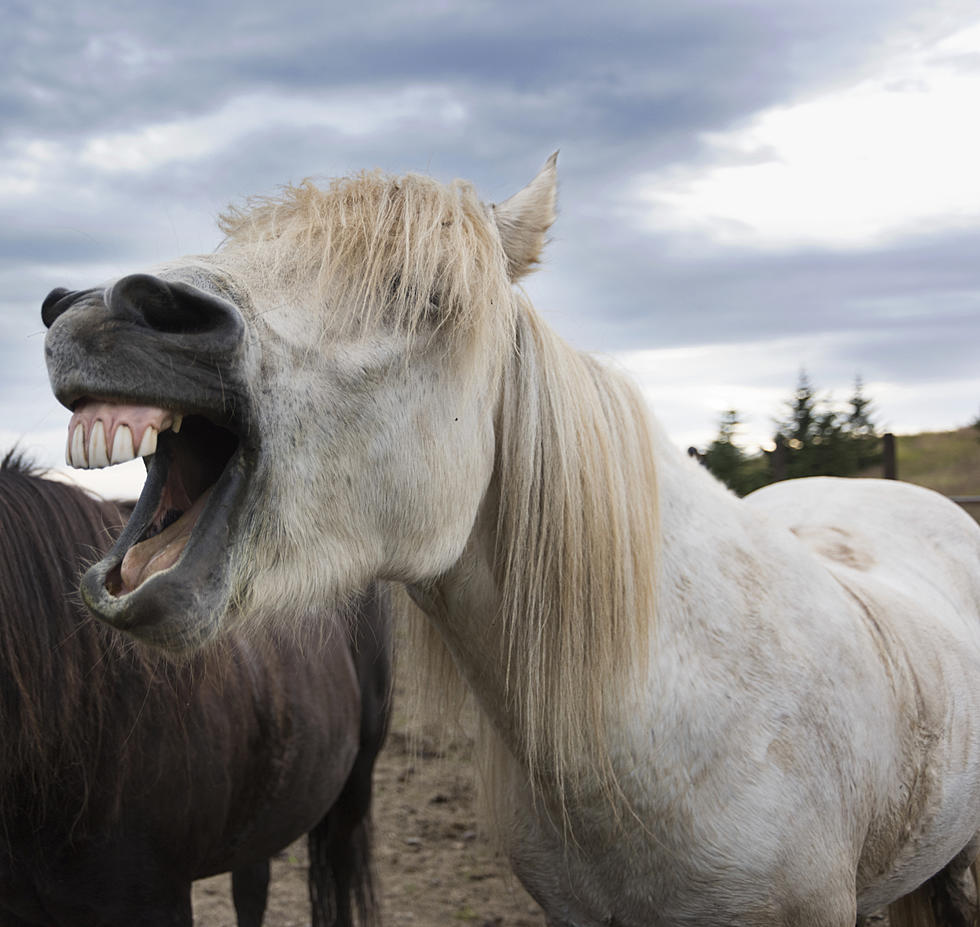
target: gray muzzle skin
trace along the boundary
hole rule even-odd
[[[195,649],[217,633],[228,606],[232,571],[228,540],[238,529],[250,476],[257,458],[256,429],[250,428],[244,371],[245,323],[238,309],[227,300],[184,283],[138,274],[122,278],[108,288],[73,292],[55,289],[42,304],[42,318],[46,326],[45,355],[52,389],[60,402],[70,409],[84,399],[153,406],[202,418],[237,437],[238,443],[217,478],[177,563],[148,577],[136,589],[123,593],[119,570],[127,551],[145,535],[156,517],[179,441],[182,457],[211,449],[190,447],[182,436],[165,431],[159,435],[157,453],[145,459],[148,469],[146,482],[131,519],[108,554],[85,573],[81,585],[82,600],[97,618],[155,646],[176,652]]]

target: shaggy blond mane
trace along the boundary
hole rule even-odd
[[[499,660],[506,672],[503,709],[518,731],[519,744],[507,743],[486,723],[480,724],[477,747],[487,805],[484,815],[492,835],[506,824],[511,780],[515,773],[513,751],[536,794],[556,798],[560,810],[585,792],[600,792],[614,807],[622,794],[613,771],[607,736],[615,718],[637,694],[648,669],[649,636],[654,616],[659,540],[658,501],[649,414],[636,387],[627,378],[569,347],[539,319],[531,306],[521,299],[517,341],[504,376],[498,435],[496,476],[500,487],[495,566],[501,596]],[[457,717],[467,694],[455,662],[433,623],[414,619],[401,666],[414,675],[415,714],[430,721]]]
[[[382,326],[415,336],[422,329],[448,327],[457,341],[465,342],[478,353],[497,352],[501,343],[508,342],[513,321],[505,258],[499,238],[471,184],[459,180],[447,186],[417,173],[396,177],[374,171],[332,180],[324,190],[309,180],[282,189],[279,196],[250,198],[243,208],[230,208],[218,220],[226,239],[225,249],[245,254],[248,261],[248,279],[261,280],[280,294],[302,292],[302,300],[319,309],[330,308],[329,325],[360,334]]]
[[[245,209],[228,211],[220,222],[229,248],[247,254],[252,280],[266,275],[276,287],[314,282],[317,306],[345,306],[336,324],[362,333],[381,326],[413,336],[428,325],[448,331],[455,350],[480,361],[474,367],[500,383],[495,479],[501,492],[494,565],[500,591],[501,666],[505,667],[504,713],[513,720],[518,742],[510,744],[536,787],[561,797],[613,780],[604,732],[616,707],[631,697],[646,665],[657,556],[657,494],[647,410],[636,388],[624,378],[566,345],[545,325],[508,279],[508,264],[495,223],[469,184],[459,181],[447,186],[416,174],[395,178],[375,172],[334,181],[323,191],[309,182],[284,189],[279,197],[250,200]],[[450,701],[458,691],[459,678],[439,635],[427,631],[413,661],[431,684],[435,678]]]
[[[533,782],[555,782],[561,795],[597,779],[607,783],[611,774],[605,740],[615,710],[636,693],[635,681],[645,678],[658,549],[657,490],[647,409],[633,384],[591,357],[570,349],[526,304],[521,316],[515,362],[505,376],[498,452],[501,493],[496,563],[502,591],[507,690],[524,741],[522,745]]]

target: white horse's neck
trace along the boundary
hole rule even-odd
[[[720,532],[738,533],[744,516],[739,501],[704,470],[675,447],[655,421],[651,423],[652,453],[656,460],[662,546],[660,563],[650,562],[649,569],[657,572],[657,615],[646,616],[656,640],[637,643],[649,649],[651,663],[664,657],[663,642],[686,632],[687,614],[723,586],[723,566],[714,558],[712,544]],[[497,533],[500,487],[495,476],[464,552],[456,565],[425,590],[415,590],[415,596],[438,629],[462,677],[496,731],[515,754],[527,738],[510,696],[503,623],[499,615],[503,596],[493,558],[499,549]],[[609,716],[610,727],[625,731],[633,726],[629,720]],[[696,563],[697,577],[684,574]],[[624,667],[623,688],[630,684]],[[646,696],[645,686],[641,684],[640,699]],[[618,707],[628,712],[628,701]]]
[[[495,527],[497,516],[497,488],[494,483],[488,492],[465,550],[459,561],[434,584],[412,588],[412,596],[436,627],[466,685],[497,732],[512,749],[518,741],[519,733],[517,721],[506,708],[506,672],[499,656],[504,649],[499,618],[501,595],[494,573]]]

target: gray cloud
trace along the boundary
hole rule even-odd
[[[602,279],[603,289],[594,295],[601,308],[582,302],[565,322],[571,331],[580,323],[590,329],[590,337],[604,350],[627,350],[638,343],[661,346],[774,339],[803,333],[860,332],[870,339],[895,341],[896,333],[907,335],[910,356],[921,356],[922,338],[957,341],[932,361],[938,369],[977,369],[968,346],[980,342],[980,266],[974,258],[980,248],[980,230],[908,239],[872,250],[854,252],[810,251],[776,254],[724,249],[705,243],[700,252],[691,245],[680,256],[667,238],[628,234],[614,227],[586,230],[580,221],[576,230],[564,231],[556,245],[555,271],[586,288],[591,280]],[[905,359],[904,353],[895,356],[896,365]]]
[[[2,107],[8,132],[88,133],[94,129],[129,129],[133,124],[216,107],[234,95],[259,87],[292,91],[369,83],[382,85],[423,78],[531,95],[568,87],[567,109],[553,115],[602,136],[712,127],[793,94],[833,73],[859,68],[873,46],[916,5],[907,0],[843,3],[704,2],[682,11],[673,4],[613,3],[599,6],[511,3],[475,4],[393,4],[362,14],[339,15],[337,6],[294,1],[280,4],[203,2],[120,6],[105,0],[90,0],[58,9],[19,3],[9,11],[3,57]]]
[[[710,156],[703,135],[742,124],[761,109],[860,79],[904,32],[926,40],[971,15],[972,4],[955,1],[930,18],[914,0],[800,2],[710,0],[693,4],[627,2],[593,5],[392,1],[371,11],[291,0],[279,4],[205,1],[120,5],[104,0],[80,0],[64,8],[18,2],[8,5],[0,48],[0,161],[16,168],[0,191],[0,405],[8,427],[31,429],[48,414],[36,318],[42,296],[54,285],[81,286],[188,251],[207,250],[219,243],[212,219],[228,202],[312,175],[333,175],[364,167],[469,177],[488,200],[502,200],[524,184],[553,149],[560,146],[561,214],[544,267],[527,287],[548,319],[578,346],[608,352],[652,348],[836,338],[831,375],[911,382],[975,377],[974,345],[980,342],[978,229],[914,235],[864,250],[761,252],[642,229],[630,212],[630,178],[672,164],[692,164]],[[181,135],[147,146],[154,163],[126,167],[92,158],[90,142],[181,121],[210,118],[253,96],[270,107],[254,124],[201,123],[207,145],[186,147]],[[356,133],[328,121],[277,120],[276,103],[346,101],[365,112],[414,86],[452,103],[452,118],[428,101],[403,120],[391,117]],[[744,374],[762,384],[764,369]],[[27,417],[21,391],[31,393]]]

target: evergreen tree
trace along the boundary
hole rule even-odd
[[[737,494],[743,496],[767,482],[764,467],[759,465],[759,457],[749,457],[735,442],[736,432],[740,423],[737,410],[727,410],[721,417],[718,435],[700,457],[702,463],[718,478]]]
[[[832,408],[827,401],[818,399],[805,370],[801,370],[796,390],[786,418],[778,423],[774,439],[783,458],[782,475],[788,478],[811,476],[848,476],[881,459],[879,437],[871,419],[873,403],[864,395],[862,379],[857,377],[847,413],[840,413]]]
[[[873,402],[865,395],[861,376],[856,377],[853,392],[845,409],[839,412],[825,399],[819,399],[805,370],[801,370],[796,388],[783,420],[776,420],[775,450],[749,455],[735,441],[739,423],[737,410],[727,410],[721,417],[717,436],[699,458],[710,471],[739,495],[744,495],[776,479],[816,476],[850,476],[871,465],[880,463],[882,458],[881,438],[873,420]],[[980,416],[975,424],[980,431]]]
[[[858,374],[855,379],[854,390],[849,402],[849,409],[843,428],[854,449],[856,471],[881,462],[882,451],[880,436],[872,420],[873,402],[864,395],[862,378]]]
[[[785,478],[793,478],[815,474],[818,470],[815,448],[820,444],[824,436],[829,436],[834,421],[821,416],[818,410],[816,395],[805,369],[801,369],[793,399],[789,403],[788,416],[781,422],[777,422],[777,429],[774,439],[775,443],[782,446],[782,452],[785,456]]]
[[[801,369],[793,399],[790,404],[790,412],[788,418],[778,425],[777,433],[790,450],[798,452],[810,445],[817,430],[817,421],[816,398],[805,369]]]
[[[831,409],[824,409],[818,414],[816,428],[811,444],[801,456],[801,475],[844,476],[854,473],[858,468],[857,446],[849,437],[843,417]]]
[[[860,437],[875,436],[876,430],[871,419],[873,405],[872,401],[864,396],[862,378],[859,373],[855,378],[854,391],[849,401],[850,407],[846,420],[846,430],[852,437]]]
[[[703,464],[718,478],[734,490],[739,469],[745,455],[734,442],[735,431],[739,423],[737,410],[729,410],[721,416],[718,435],[708,446],[701,458]]]

